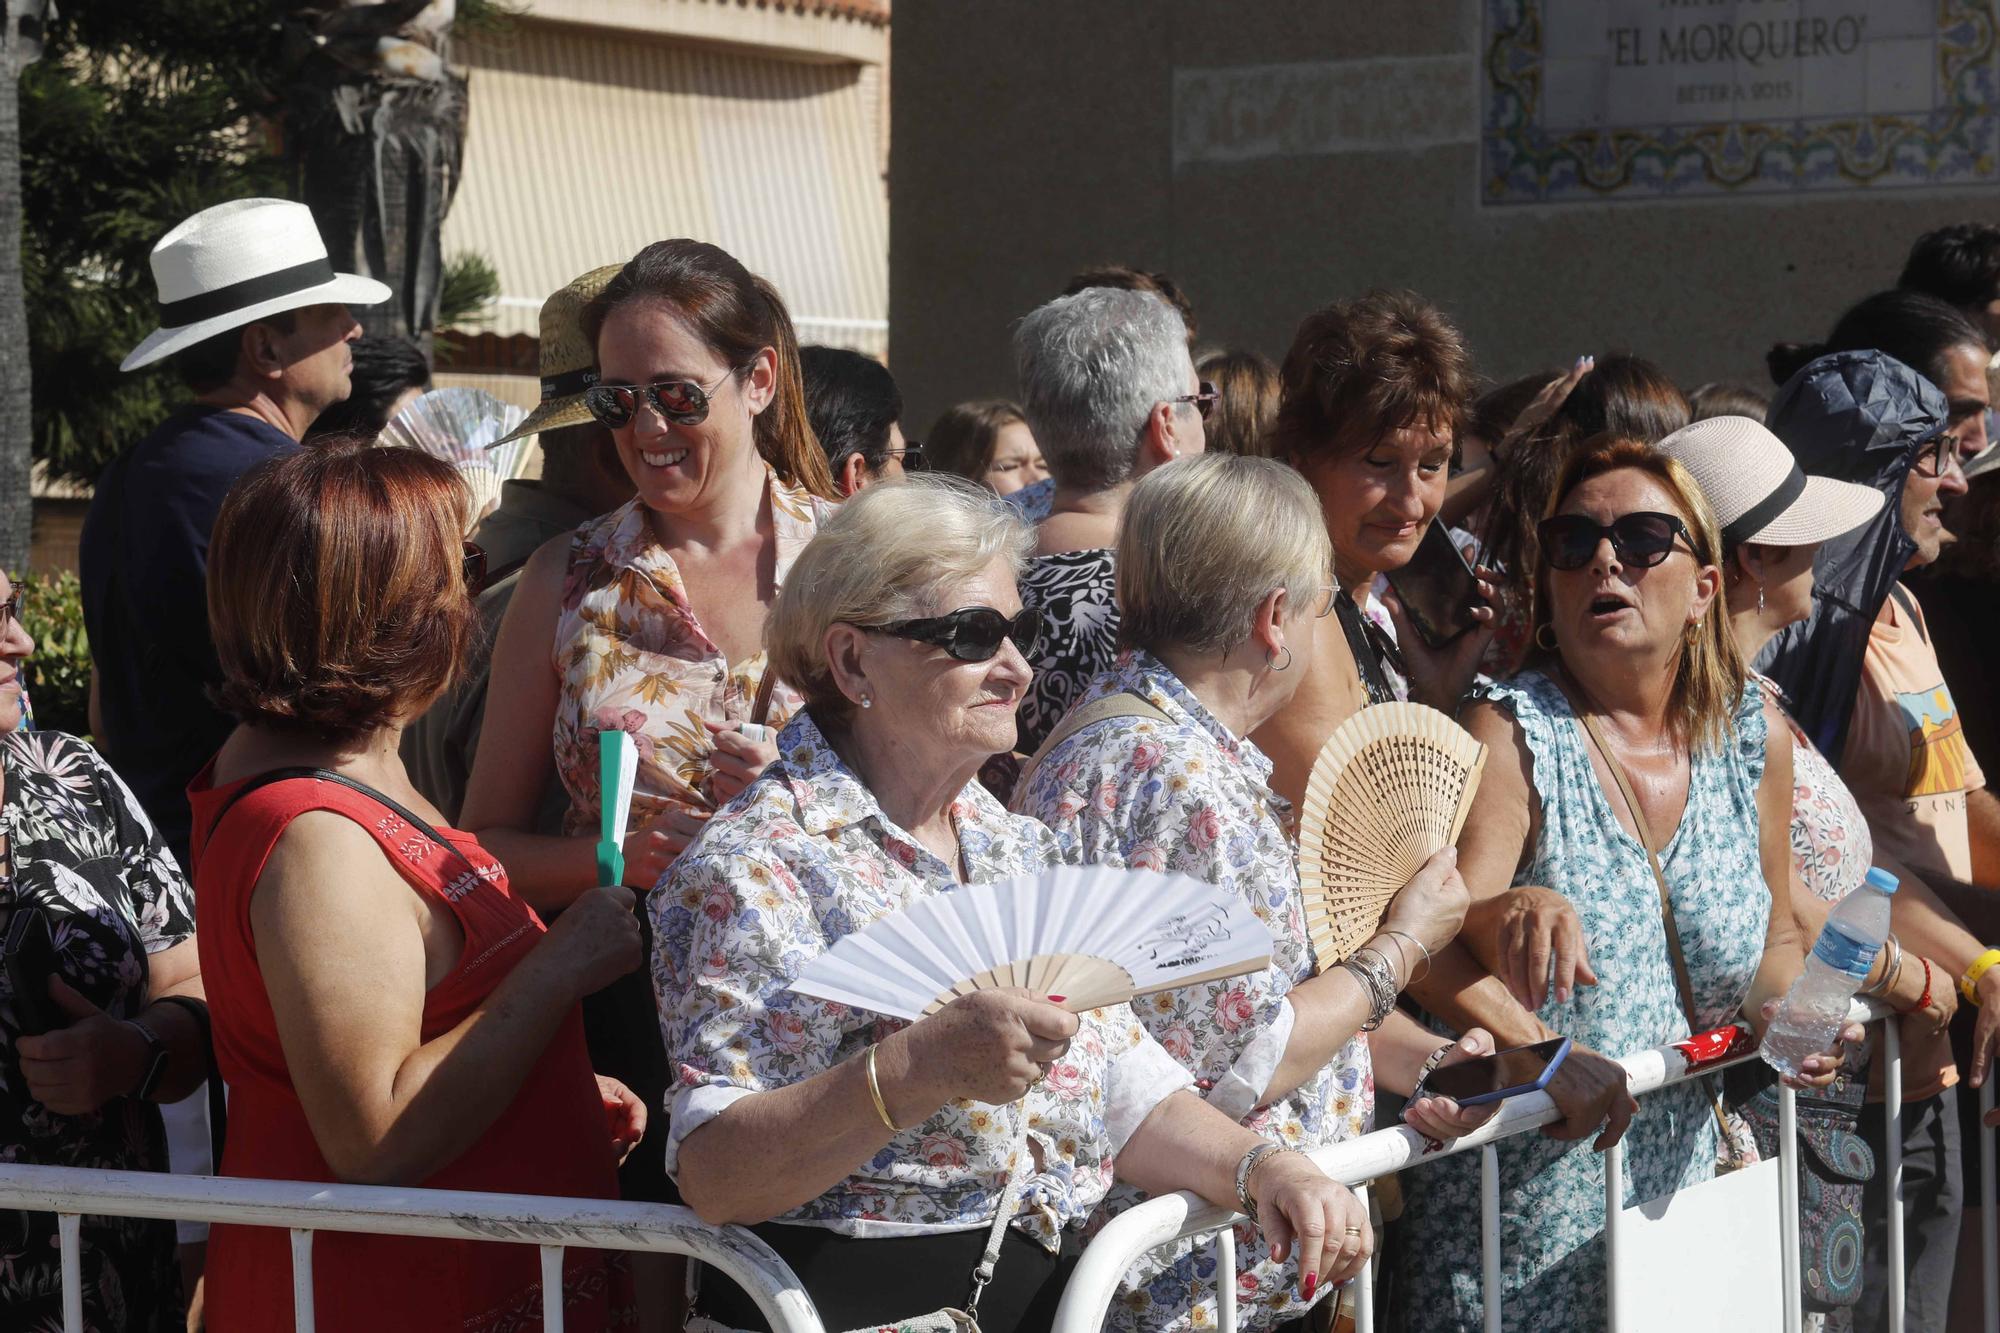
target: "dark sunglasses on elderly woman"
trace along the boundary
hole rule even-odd
[[[1609,539],[1619,562],[1632,567],[1650,568],[1663,562],[1673,549],[1677,538],[1686,541],[1689,552],[1693,553],[1693,541],[1681,519],[1671,514],[1643,511],[1622,515],[1606,526],[1585,515],[1571,514],[1553,516],[1543,521],[1538,529],[1543,558],[1552,569],[1571,572],[1590,564],[1603,540]]]
[[[944,616],[900,621],[879,627],[879,632],[941,647],[957,661],[984,662],[995,656],[1004,640],[1011,639],[1024,657],[1032,655],[1039,641],[1044,622],[1040,611],[1026,608],[1011,620],[992,607],[969,607]]]
[[[585,407],[597,421],[608,429],[622,429],[632,422],[642,400],[649,401],[664,420],[678,425],[698,425],[707,419],[712,394],[735,372],[731,370],[707,387],[690,380],[666,380],[644,385],[616,385],[599,383],[586,390],[583,396]]]

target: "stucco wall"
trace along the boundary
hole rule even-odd
[[[1010,324],[1086,263],[1115,260],[1169,271],[1196,300],[1203,344],[1249,345],[1280,357],[1300,316],[1316,305],[1378,285],[1407,285],[1441,302],[1461,323],[1483,368],[1497,378],[1615,348],[1651,356],[1689,384],[1723,376],[1763,381],[1762,352],[1774,339],[1822,336],[1845,304],[1894,280],[1910,240],[1933,225],[1969,217],[2000,221],[2000,197],[1992,189],[1493,207],[1477,203],[1480,9],[1472,0],[1011,0],[1007,3],[909,5],[899,8],[892,34],[897,75],[891,158],[891,315],[898,375],[918,431],[950,401],[1013,391],[1007,343]],[[1191,123],[1197,92],[1234,88],[1252,109],[1262,76],[1243,67],[1304,63],[1323,96],[1305,132],[1271,124],[1239,137],[1225,122],[1226,151],[1270,154],[1214,161],[1213,124]],[[1178,70],[1184,118],[1176,167],[1175,90]],[[1304,141],[1309,152],[1271,152]]]

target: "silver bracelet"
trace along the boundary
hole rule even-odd
[[[1399,988],[1392,963],[1379,951],[1369,946],[1357,950],[1341,964],[1359,980],[1370,999],[1370,1014],[1360,1031],[1372,1032],[1378,1029],[1395,1006]]]
[[[1422,942],[1410,933],[1394,929],[1384,929],[1379,933],[1385,937],[1406,939],[1416,946],[1421,955],[1424,971],[1421,976],[1410,975],[1405,982],[1405,986],[1415,984],[1429,974],[1433,963],[1432,954]],[[1402,950],[1402,946],[1398,944],[1399,954]]]
[[[1287,1154],[1302,1154],[1298,1148],[1266,1141],[1258,1144],[1250,1149],[1239,1162],[1236,1174],[1236,1192],[1240,1211],[1254,1222],[1259,1221],[1256,1203],[1249,1193],[1248,1186],[1255,1169],[1268,1157]]]
[[[1875,985],[1865,990],[1863,994],[1882,999],[1892,992],[1899,978],[1903,960],[1903,950],[1896,935],[1892,933],[1887,936],[1885,943],[1890,952],[1888,960],[1885,964],[1882,977]]]

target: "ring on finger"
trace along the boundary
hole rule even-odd
[[[1361,1226],[1350,1225],[1344,1228],[1344,1234],[1349,1237],[1358,1237],[1363,1234]]]

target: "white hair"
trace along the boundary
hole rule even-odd
[[[1154,405],[1184,395],[1191,370],[1184,323],[1178,312],[1157,294],[1112,288],[1089,288],[1038,307],[1020,322],[1013,341],[1023,412],[1057,484],[1086,491],[1119,485],[1129,477],[1135,465],[1140,433]]]
[[[1015,508],[990,491],[954,475],[922,474],[901,481],[867,486],[825,522],[790,567],[768,619],[765,638],[769,668],[800,691],[823,723],[845,715],[850,705],[835,685],[825,651],[826,631],[838,622],[873,627],[942,613],[942,599],[954,588],[986,570],[995,559],[1004,559],[1016,578],[1033,545],[1033,534]]]

